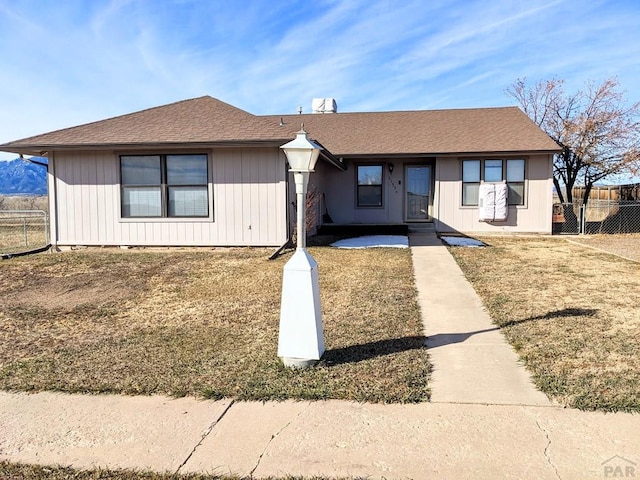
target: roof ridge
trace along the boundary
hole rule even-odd
[[[263,118],[301,116],[301,117],[308,116],[317,116],[342,115],[340,116],[351,115],[374,114],[376,115],[398,113],[413,113],[436,112],[449,112],[462,111],[466,112],[473,111],[501,110],[512,109],[519,109],[519,107],[514,105],[508,106],[480,107],[465,107],[453,108],[431,109],[399,110],[369,111],[344,112],[326,113],[322,114],[314,113],[297,113],[277,114],[257,115],[257,117]]]
[[[122,119],[136,115],[138,115],[157,110],[175,106],[180,104],[184,104],[201,100],[212,100],[218,103],[250,116],[255,117],[253,114],[218,99],[209,95],[203,95],[203,96],[186,99],[181,100],[158,106],[145,108],[132,112],[117,115],[77,125],[54,130],[40,134],[30,136],[6,143],[5,145],[10,145],[14,143],[26,141],[45,135],[61,133],[68,131],[118,119]]]

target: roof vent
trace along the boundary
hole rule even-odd
[[[334,98],[314,98],[312,101],[312,111],[314,114],[333,113],[337,113],[337,106],[336,102]]]

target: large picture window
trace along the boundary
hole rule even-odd
[[[148,217],[209,217],[208,182],[208,167],[207,154],[185,154],[183,155],[132,155],[120,157],[122,197],[122,218]]]
[[[357,165],[357,207],[381,207],[383,204],[383,165]]]
[[[524,205],[525,193],[525,159],[487,159],[479,160],[462,160],[462,204],[465,206],[474,206],[478,205],[479,188],[481,181],[488,182],[499,182],[506,181],[509,190],[508,197],[508,205]]]

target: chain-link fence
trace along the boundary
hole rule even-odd
[[[606,234],[635,233],[640,232],[640,202],[605,202],[592,200],[587,205],[573,204],[554,204],[553,219],[553,233],[558,234]]]
[[[0,210],[0,254],[8,254],[28,251],[44,247],[49,244],[49,227],[48,216],[46,212],[38,210]]]

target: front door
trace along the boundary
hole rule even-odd
[[[430,221],[431,217],[429,213],[431,190],[431,166],[425,165],[408,165],[406,169],[405,189],[406,193],[406,221],[411,222]]]

